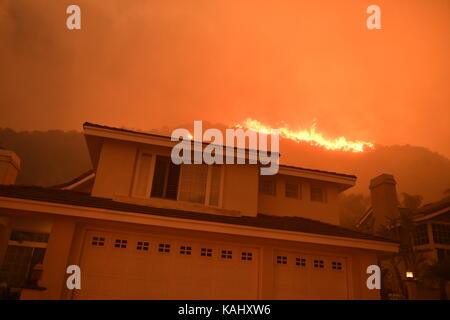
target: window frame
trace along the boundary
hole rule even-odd
[[[137,156],[134,173],[134,177],[133,186],[132,196],[137,198],[146,199],[150,198],[153,181],[154,172],[156,163],[156,156],[161,154],[156,153],[143,150],[139,150]],[[137,191],[138,183],[139,179],[142,174],[141,169],[141,163],[143,154],[151,156],[151,159],[149,176],[145,190],[144,196],[139,195]]]
[[[422,246],[427,245],[431,243],[430,239],[428,223],[424,223],[416,225],[413,231],[413,240],[414,246]]]
[[[213,165],[207,165],[207,177],[205,193],[205,201],[201,203],[192,202],[179,200],[180,192],[181,172],[184,165],[195,165],[193,164],[180,164],[180,174],[178,180],[177,196],[176,199],[159,198],[151,197],[152,188],[156,165],[156,160],[158,156],[169,157],[166,153],[151,151],[147,149],[142,149],[137,151],[137,158],[135,162],[135,167],[133,181],[133,189],[131,193],[132,197],[143,199],[158,199],[183,202],[193,204],[203,205],[207,207],[218,208],[222,208],[223,201],[224,179],[225,170],[223,164],[213,164],[220,167],[219,188],[219,192],[218,205],[210,205],[212,178]],[[151,156],[150,170],[144,197],[137,194],[137,189],[139,178],[142,174],[141,169],[141,163],[143,155]]]
[[[259,175],[258,184],[258,194],[261,195],[277,197],[277,183],[278,179],[277,179],[276,175],[270,175],[272,176],[266,175]],[[271,181],[273,186],[273,191],[272,193],[268,193],[264,192],[263,191],[261,188],[263,178],[264,179],[268,181]]]
[[[433,243],[439,245],[445,246],[449,246],[450,244],[450,224],[439,222],[434,222],[436,223],[431,223],[431,228]]]
[[[290,199],[297,200],[301,200],[302,198],[302,185],[301,183],[297,181],[294,181],[287,179],[284,182],[284,197]],[[297,186],[297,194],[295,197],[287,195],[287,188],[288,184]]]
[[[309,188],[309,198],[310,202],[326,204],[327,202],[327,189],[326,185],[314,183],[310,183]],[[312,192],[313,188],[320,188],[322,191],[322,199],[321,201],[317,200],[313,200],[313,194]]]

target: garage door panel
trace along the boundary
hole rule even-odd
[[[190,239],[161,238],[148,234],[132,234],[116,232],[103,232],[92,230],[86,233],[80,266],[82,270],[82,290],[77,291],[73,298],[84,299],[219,299],[225,298],[232,299],[256,299],[258,295],[258,249],[205,241],[201,242]]]
[[[295,252],[275,251],[274,260],[274,299],[348,299],[348,289],[346,263],[346,259],[342,257],[308,254],[301,252]]]

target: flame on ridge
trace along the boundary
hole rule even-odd
[[[349,141],[344,137],[340,137],[332,139],[325,138],[321,133],[316,132],[316,124],[314,123],[309,130],[299,130],[295,131],[286,127],[274,128],[269,127],[254,119],[249,118],[234,126],[238,128],[247,129],[267,134],[271,134],[272,130],[276,129],[279,130],[280,137],[292,140],[298,143],[303,141],[313,145],[324,147],[325,149],[355,152],[363,152],[368,149],[372,149],[374,146],[371,142],[357,141]]]

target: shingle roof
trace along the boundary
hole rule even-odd
[[[421,215],[425,215],[433,213],[450,207],[450,196],[448,196],[436,202],[426,204],[416,210],[416,214]]]
[[[115,201],[111,199],[91,196],[85,193],[68,190],[64,190],[31,186],[15,186],[17,185],[6,186],[2,185],[0,188],[0,196],[7,197],[72,205],[83,207],[101,208],[105,209],[137,213],[161,216],[214,222],[255,227],[326,235],[340,237],[362,239],[389,242],[396,242],[387,239],[355,231],[338,226],[300,217],[282,217],[259,214],[255,217],[243,216],[239,217],[233,216],[218,215],[172,209],[158,208]]]
[[[83,173],[69,181],[59,184],[51,186],[50,188],[57,188],[57,189],[66,187],[71,185],[89,176],[94,173],[94,171],[93,169],[89,169],[89,170]]]

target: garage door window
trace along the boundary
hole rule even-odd
[[[253,256],[251,252],[243,252],[242,251],[241,260],[246,261],[252,261]]]
[[[306,267],[306,259],[304,258],[297,257],[296,260],[296,266],[302,267]]]
[[[143,241],[139,241],[138,240],[136,249],[142,251],[148,251],[149,249],[149,242]]]
[[[314,260],[314,268],[316,268],[323,269],[324,267],[324,261],[322,260]]]
[[[221,258],[226,259],[232,259],[232,251],[230,250],[222,250],[221,253]]]
[[[162,253],[169,253],[170,251],[170,244],[159,244],[159,246],[158,251]]]
[[[201,251],[201,256],[210,257],[212,257],[212,249],[210,248],[202,248]]]
[[[120,239],[116,239],[114,245],[115,248],[126,248],[127,246],[127,240]]]
[[[190,246],[181,246],[180,249],[180,254],[185,255],[191,255],[192,253],[192,247]]]
[[[332,270],[342,270],[342,264],[341,262],[337,262],[333,261],[332,264]]]
[[[276,263],[279,264],[287,264],[287,257],[285,256],[277,256]]]
[[[100,237],[94,236],[92,239],[91,245],[92,244],[94,246],[104,246],[105,242],[105,238],[104,237]]]

